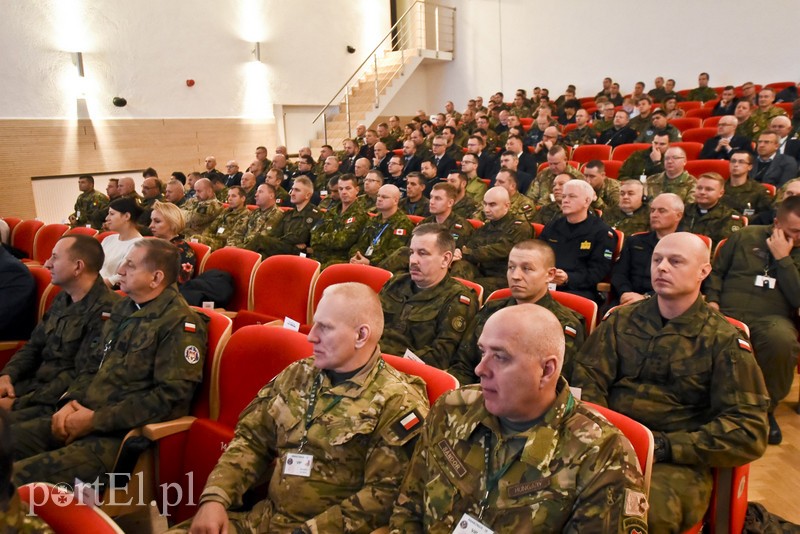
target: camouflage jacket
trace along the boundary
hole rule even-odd
[[[664,324],[658,306],[658,297],[620,307],[606,317],[581,349],[574,368],[572,385],[581,388],[584,400],[607,406],[640,422],[655,432],[662,432],[670,443],[673,463],[706,468],[739,466],[760,457],[766,449],[768,394],[760,371],[747,341],[722,315],[710,308],[700,296],[686,312]]]
[[[396,275],[388,281],[379,294],[384,314],[385,326],[381,343],[384,352],[402,357],[408,349],[429,365],[442,369],[447,369],[465,331],[467,325],[473,318],[478,308],[475,295],[465,286],[448,275],[439,284],[432,288],[418,289],[408,273]]]
[[[0,531],[11,534],[53,534],[55,531],[42,519],[35,514],[36,510],[34,506],[33,510],[28,503],[24,503],[20,498],[19,494],[14,489],[14,493],[6,504],[4,509],[0,510]]]
[[[719,97],[714,89],[710,87],[698,87],[689,91],[686,98],[687,101],[695,101],[706,102],[718,99]]]
[[[591,204],[592,209],[605,211],[615,207],[619,204],[620,188],[620,182],[614,178],[607,177],[604,181],[600,191],[595,191],[597,198]]]
[[[129,297],[117,303],[112,310],[110,320],[105,322],[102,337],[106,342],[76,359],[76,367],[81,374],[67,392],[65,400],[75,399],[88,408],[95,411],[93,420],[94,430],[100,433],[123,435],[132,428],[145,424],[164,421],[188,414],[195,387],[202,381],[207,342],[207,317],[191,309],[178,291],[176,285],[165,288],[159,296],[140,308]]]
[[[482,204],[484,196],[489,187],[479,177],[469,178],[466,187],[466,193],[476,204],[479,208]]]
[[[0,373],[9,376],[14,387],[17,399],[13,404],[15,410],[34,404],[45,405],[55,405],[61,396],[68,388],[77,375],[75,365],[76,355],[96,349],[102,344],[101,332],[104,324],[109,318],[112,307],[122,298],[107,287],[99,276],[90,290],[80,301],[74,303],[66,291],[61,291],[55,298],[49,310],[35,328],[28,343],[16,352]]]
[[[475,369],[481,358],[477,344],[485,324],[489,317],[501,309],[518,304],[512,296],[504,299],[496,299],[486,302],[473,319],[468,325],[458,349],[455,353],[448,371],[458,379],[461,385],[477,383],[478,379],[475,373]],[[535,303],[554,313],[557,318],[564,328],[566,347],[562,372],[563,377],[569,378],[575,356],[585,340],[585,327],[583,317],[572,310],[562,305],[551,297],[549,291]]]
[[[227,245],[247,249],[247,245],[258,236],[263,235],[269,235],[282,219],[285,213],[276,204],[272,208],[266,209],[257,209],[249,212],[249,216],[244,224],[239,227],[236,234],[230,236],[227,241]]]
[[[549,224],[552,221],[562,216],[561,208],[559,203],[554,201],[543,206],[539,209],[537,211],[532,222],[545,225]]]
[[[602,220],[611,227],[622,231],[625,236],[630,236],[635,233],[640,232],[646,232],[650,230],[649,215],[649,209],[648,205],[643,205],[637,210],[630,214],[627,214],[621,210],[619,206],[615,206],[603,212]]]
[[[518,192],[516,192],[511,198],[510,203],[509,212],[514,218],[529,222],[533,222],[537,211],[532,200],[526,196]],[[483,211],[480,207],[472,218],[486,223],[486,218]]]
[[[552,185],[556,175],[549,166],[537,174],[526,195],[538,206],[542,206],[553,202],[554,198],[551,197],[552,189]],[[568,164],[564,172],[571,175],[574,179],[583,179],[583,174],[577,169]]]
[[[634,179],[639,180],[642,175],[649,176],[655,174],[664,172],[663,158],[657,162],[653,162],[650,156],[652,149],[646,148],[632,153],[623,163],[618,174],[618,178],[621,182],[626,179]]]
[[[70,225],[74,227],[91,224],[94,229],[100,230],[103,222],[99,220],[98,214],[106,210],[109,203],[108,197],[104,194],[95,190],[84,192],[79,195],[74,206],[74,212],[72,216],[75,220]]]
[[[381,267],[382,262],[395,250],[408,245],[414,225],[405,213],[398,209],[388,220],[384,220],[381,215],[370,217],[365,224],[361,235],[357,242],[350,250],[350,257],[354,257],[357,251],[364,256],[369,259],[370,264]]]
[[[663,172],[653,175],[647,177],[645,188],[645,195],[649,198],[654,198],[662,193],[673,193],[679,196],[685,204],[694,203],[694,195],[696,184],[696,179],[685,171],[677,177],[671,179],[667,177],[666,172]]]
[[[743,185],[739,186],[733,186],[729,180],[725,182],[725,192],[721,200],[722,203],[752,220],[754,216],[762,212],[768,212],[772,207],[772,199],[763,186],[759,183],[751,179],[747,179]]]
[[[259,234],[248,241],[246,248],[257,251],[264,257],[279,254],[290,254],[297,255],[307,247],[310,241],[311,229],[321,217],[322,213],[311,203],[307,203],[300,211],[296,207],[285,213],[278,223],[272,230],[270,235]]]
[[[705,235],[711,238],[714,246],[723,239],[740,230],[743,226],[743,220],[740,213],[719,202],[709,210],[703,210],[694,203],[687,204],[678,231],[688,232]]]
[[[313,250],[313,257],[322,263],[324,268],[331,264],[349,262],[350,257],[349,252],[351,248],[358,240],[369,217],[358,202],[354,202],[344,213],[340,204],[328,210],[312,229],[311,234],[311,246]]]
[[[452,212],[466,219],[472,217],[474,213],[478,208],[476,203],[469,195],[465,194],[463,198],[457,201],[452,208]]]
[[[186,225],[184,235],[189,236],[202,233],[217,217],[224,209],[221,202],[215,199],[205,201],[201,201],[196,198],[192,198],[185,204],[183,208]]]
[[[463,259],[459,261],[466,261],[478,267],[483,275],[489,277],[506,277],[508,255],[515,244],[519,242],[533,237],[533,229],[527,221],[515,218],[510,212],[498,220],[488,222],[476,231],[461,247]]]
[[[409,215],[412,215],[425,217],[430,215],[429,210],[429,199],[423,196],[417,202],[411,202],[407,196],[401,199],[398,206],[400,210]]]
[[[401,489],[390,523],[392,534],[451,533],[465,513],[478,518],[485,492],[489,491],[488,503],[480,521],[496,533],[591,532],[614,533],[647,532],[644,481],[630,442],[604,418],[573,397],[564,378],[559,380],[556,401],[531,429],[508,436],[503,432],[499,419],[486,411],[480,386],[469,386],[446,393],[436,402],[418,443],[410,469]],[[489,470],[500,479],[494,484],[489,484]]]
[[[248,222],[250,212],[244,205],[240,208],[225,208],[223,212],[199,235],[192,236],[201,242],[211,247],[211,251],[233,244],[228,241],[232,238],[234,242],[237,242],[237,238],[245,233],[245,228]]]
[[[471,223],[454,212],[451,213],[442,225],[446,227],[451,233],[456,242],[456,246],[458,247],[462,244],[473,234],[475,230]],[[436,217],[432,215],[420,222],[420,224],[429,223],[436,223]]]
[[[709,302],[717,302],[723,312],[744,321],[753,318],[762,318],[770,316],[794,317],[800,304],[800,248],[793,248],[789,256],[780,260],[776,261],[770,252],[766,242],[773,230],[773,226],[749,226],[732,235],[719,252],[713,264],[713,269],[705,287],[705,292]],[[755,277],[763,274],[766,268],[768,275],[776,279],[775,289],[771,290],[754,286]]]
[[[305,523],[305,527],[319,533],[353,532],[368,533],[387,522],[402,479],[406,472],[415,439],[429,410],[424,383],[418,378],[402,374],[385,364],[377,348],[371,359],[357,375],[337,385],[332,384],[328,375],[316,368],[311,357],[291,365],[261,390],[239,418],[234,438],[212,471],[199,502],[216,501],[229,508],[240,506],[245,492],[265,476],[270,477],[268,497],[246,513],[247,519],[259,532],[290,533]],[[289,453],[297,453],[306,428],[305,421],[312,391],[317,389],[317,379],[321,381],[311,424],[307,431],[307,441],[302,452],[313,456],[313,469],[308,477],[283,474]]]
[[[587,125],[583,129],[575,128],[566,135],[564,141],[565,144],[572,147],[589,144],[595,144],[597,141],[597,132]]]
[[[767,111],[763,111],[759,108],[754,109],[750,118],[752,119],[752,126],[751,133],[748,137],[756,140],[760,133],[768,130],[770,121],[777,116],[786,115],[786,112],[780,107],[772,105]]]

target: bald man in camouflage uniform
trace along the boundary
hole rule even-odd
[[[315,323],[309,335],[317,355],[292,364],[261,390],[240,417],[235,435],[209,477],[200,499],[200,508],[191,525],[197,531],[219,531],[229,523],[232,532],[303,533],[370,532],[387,521],[411,456],[415,439],[429,410],[424,381],[398,372],[383,361],[378,344],[383,324],[377,297],[369,287],[352,283],[335,285],[326,289],[315,314]],[[267,497],[247,512],[227,511],[241,506],[244,493],[266,476],[270,479]],[[352,332],[350,343],[335,343],[331,338],[339,332]],[[311,463],[304,472],[302,465],[307,461]]]
[[[120,286],[129,296],[113,307],[110,318],[104,325],[100,343],[76,359],[78,377],[59,401],[59,410],[53,414],[12,425],[16,438],[16,461],[14,465],[14,483],[19,484],[42,481],[54,483],[79,479],[91,483],[111,472],[123,438],[129,430],[150,423],[160,422],[187,415],[195,389],[202,380],[207,338],[206,318],[191,309],[177,291],[176,283],[179,266],[179,250],[168,242],[158,239],[143,239],[134,245],[120,268]]]
[[[549,166],[537,174],[535,179],[527,192],[527,196],[532,199],[537,206],[543,206],[554,201],[552,193],[553,181],[559,174],[566,173],[577,179],[583,179],[583,174],[577,169],[568,164],[566,153],[563,147],[559,145],[555,145],[548,152],[547,159]]]
[[[186,224],[185,231],[185,235],[190,235],[200,234],[223,212],[224,208],[221,202],[217,200],[209,180],[205,178],[196,181],[194,187],[195,197],[186,202],[182,208]]]
[[[748,340],[719,313],[707,305],[700,293],[700,285],[711,270],[707,246],[698,237],[687,233],[672,233],[661,238],[653,253],[651,275],[656,297],[621,306],[607,316],[589,338],[578,356],[572,378],[572,385],[582,388],[582,398],[622,413],[647,426],[655,436],[655,462],[653,466],[651,490],[650,529],[657,532],[683,532],[701,520],[707,510],[712,488],[712,468],[744,465],[763,455],[767,442],[767,391]]]
[[[572,395],[565,379],[560,376],[565,343],[559,322],[552,313],[534,304],[523,304],[498,311],[487,322],[480,339],[484,355],[476,370],[482,385],[468,386],[443,394],[432,409],[396,503],[390,523],[391,534],[471,532],[524,533],[561,532],[646,533],[647,502],[643,479],[633,448],[620,431]]]

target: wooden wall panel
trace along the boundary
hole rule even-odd
[[[236,159],[243,170],[254,157],[255,147],[261,145],[267,146],[271,157],[278,143],[276,123],[243,119],[143,119],[94,121],[88,120],[21,120],[0,120],[0,216],[36,217],[36,213],[30,180],[32,176],[109,172],[135,168],[155,167],[162,179],[168,179],[171,172],[180,170],[185,173],[204,170],[205,156],[216,155],[219,169],[223,171],[227,159]]]

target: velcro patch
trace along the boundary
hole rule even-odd
[[[349,217],[345,222],[345,224],[349,224],[353,222],[355,219],[355,217]]]
[[[196,332],[196,325],[193,323],[187,322],[184,324],[184,328],[185,332],[190,332],[192,333]]]
[[[749,342],[740,338],[738,338],[738,344],[740,348],[747,351],[752,353],[752,348]]]
[[[400,439],[402,439],[408,436],[419,428],[424,421],[424,417],[415,409],[412,409],[393,424],[393,429]]]
[[[449,443],[444,439],[439,441],[437,445],[444,455],[445,459],[455,473],[458,478],[463,478],[467,473],[467,469],[461,461],[456,455]]]
[[[200,360],[200,352],[198,348],[194,345],[190,345],[185,348],[184,355],[185,360],[192,365],[197,364]]]
[[[464,295],[460,295],[459,297],[459,301],[463,304],[468,305],[471,303],[471,299],[468,297]]]
[[[394,235],[402,236],[406,235],[406,230],[401,228],[399,228],[394,230]]]
[[[605,259],[607,259],[609,260],[613,258],[613,253],[611,250],[607,249],[605,249],[603,254]]]
[[[517,498],[538,492],[550,485],[550,476],[542,479],[507,486],[507,493],[509,498]]]
[[[571,337],[575,338],[577,334],[577,333],[576,329],[569,326],[565,326],[564,329],[565,334],[570,336]]]
[[[625,506],[624,515],[629,516],[644,518],[649,507],[646,496],[641,492],[629,489],[625,489]]]
[[[109,312],[101,312],[101,320],[105,321],[111,318],[111,313]]]

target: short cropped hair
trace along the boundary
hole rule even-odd
[[[164,285],[169,286],[175,283],[181,270],[180,261],[180,252],[176,246],[166,240],[154,238],[152,239],[141,239],[132,246],[145,249],[145,256],[143,260],[144,266],[154,272],[159,270],[163,272],[164,276]]]
[[[425,223],[417,226],[413,229],[412,236],[436,235],[436,245],[442,253],[448,251],[452,253],[455,251],[455,240],[452,234],[445,226],[435,223]]]

